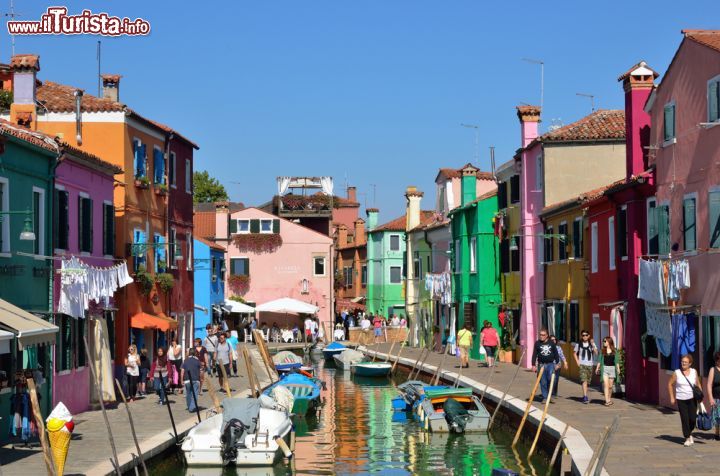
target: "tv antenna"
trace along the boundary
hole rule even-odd
[[[474,129],[475,143],[474,160],[475,164],[478,164],[479,158],[479,149],[478,151],[479,143],[479,126],[474,124],[468,124],[462,123],[460,124],[462,127]]]
[[[577,96],[585,97],[590,99],[591,105],[591,112],[594,112],[595,110],[595,102],[594,104],[595,95],[594,95],[587,93],[576,93]]]
[[[542,112],[544,97],[544,61],[538,59],[526,58],[522,58],[522,62],[523,61],[535,64],[539,64],[541,69],[541,73],[540,96],[540,108]]]
[[[3,16],[8,17],[12,20],[9,21],[14,21],[16,17],[22,16],[22,15],[15,12],[14,7],[14,0],[10,0],[10,11],[5,13]],[[16,55],[15,54],[15,35],[11,33],[11,42],[12,56]]]

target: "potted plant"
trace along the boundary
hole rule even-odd
[[[625,350],[622,348],[618,348],[616,352],[617,365],[618,369],[618,375],[615,384],[615,393],[623,395],[625,394]]]
[[[507,315],[501,328],[501,335],[500,350],[498,353],[498,361],[512,363],[520,357],[515,355],[516,346],[515,343],[512,316]]]
[[[143,176],[139,177],[136,177],[134,183],[137,188],[146,189],[149,187],[149,181],[147,177]]]
[[[228,278],[228,282],[231,289],[235,291],[240,295],[244,295],[249,291],[250,281],[250,275],[232,275]]]
[[[174,286],[174,278],[172,274],[168,273],[160,273],[155,276],[155,281],[161,290],[166,293],[170,291]]]
[[[167,264],[165,260],[158,260],[157,266],[158,268],[158,272],[163,273],[165,272],[167,268]]]
[[[240,252],[267,253],[275,252],[283,244],[282,235],[275,233],[250,233],[246,234],[238,234],[233,236],[233,242]]]
[[[142,295],[148,296],[152,290],[155,282],[151,274],[147,271],[145,266],[141,265],[138,269],[135,274],[134,280],[136,284],[137,284]]]
[[[154,185],[154,190],[156,195],[166,195],[168,191],[168,188],[166,184],[162,183],[157,183],[155,184]]]

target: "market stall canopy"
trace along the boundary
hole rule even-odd
[[[54,344],[59,328],[53,324],[0,298],[0,326],[10,330],[19,340],[20,347],[24,347],[43,344]]]
[[[238,301],[229,300],[225,300],[225,301],[222,307],[228,312],[233,313],[254,313],[256,309],[246,304],[242,303]]]
[[[157,316],[141,312],[131,316],[131,327],[141,329],[158,329],[166,332],[177,327],[177,321],[161,314]]]
[[[256,311],[265,312],[289,313],[306,314],[314,314],[320,311],[318,307],[309,303],[290,298],[282,298],[267,302],[256,307]]]

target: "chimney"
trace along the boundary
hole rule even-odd
[[[366,225],[367,223],[367,230],[370,231],[378,226],[379,210],[378,208],[368,208],[366,210],[367,220]]]
[[[10,121],[29,128],[34,129],[36,118],[36,77],[37,73],[40,69],[39,56],[27,54],[21,55],[13,55],[11,61],[10,68],[13,77],[12,81],[13,85],[13,101],[10,112]]]
[[[461,174],[461,205],[463,206],[473,201],[477,198],[477,172],[480,170],[468,163],[460,170]]]
[[[352,202],[357,202],[357,198],[356,187],[352,186],[348,186],[347,189],[347,199]]]
[[[337,248],[341,248],[346,246],[348,242],[347,237],[348,239],[348,232],[347,228],[344,224],[340,224],[337,229]]]
[[[420,203],[423,196],[423,192],[419,191],[413,186],[408,186],[405,195],[407,201],[406,208],[406,230],[410,230],[416,227],[420,224]]]
[[[228,242],[230,237],[229,222],[230,213],[229,208],[229,202],[215,202],[216,214],[216,228],[215,237],[216,241],[224,241]]]
[[[643,110],[647,100],[654,87],[654,79],[658,77],[658,73],[648,67],[645,62],[641,61],[619,77],[618,81],[622,82],[625,96],[626,146],[626,179],[647,170],[647,150],[645,146],[649,145],[650,127],[650,115]]]
[[[530,144],[534,139],[538,137],[538,124],[540,121],[540,117],[541,111],[540,107],[527,105],[517,106],[517,114],[521,124],[521,143],[523,148]]]
[[[103,87],[103,98],[111,100],[115,102],[119,102],[119,86],[121,75],[116,75],[104,74],[101,75]]]
[[[365,221],[360,218],[354,221],[355,245],[357,246],[361,246],[366,244],[366,240]]]

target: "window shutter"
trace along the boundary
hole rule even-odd
[[[647,215],[648,227],[648,247],[647,254],[658,254],[658,234],[657,219],[658,217],[656,204],[653,202],[649,202],[648,207]]]
[[[239,259],[235,258],[231,258],[230,261],[230,275],[234,276],[238,275],[237,271],[237,267],[239,262]]]
[[[85,211],[83,205],[83,198],[78,196],[78,249],[81,253],[84,248],[84,235],[83,231],[84,215]]]
[[[87,223],[86,228],[86,239],[85,243],[87,252],[92,253],[93,251],[93,232],[94,234],[93,225],[93,201],[90,199],[86,199],[87,209],[85,218]]]
[[[260,231],[260,220],[258,219],[254,219],[250,220],[250,232],[253,233],[259,233]]]
[[[669,253],[670,248],[669,223],[669,206],[666,205],[656,207],[657,213],[658,241],[658,254],[664,255]]]
[[[249,263],[249,258],[246,258],[244,259],[245,263],[245,273],[248,277],[250,275],[250,271],[249,267],[250,261]]]
[[[278,234],[280,231],[280,220],[278,219],[274,219],[272,223],[272,229],[273,233]]]
[[[230,219],[229,222],[229,233],[232,234],[236,234],[238,230],[237,220],[235,219]]]
[[[714,81],[709,84],[708,91],[708,116],[709,122],[714,122],[718,120],[718,99],[720,95],[720,91],[718,89],[720,82]]]
[[[667,105],[664,109],[664,137],[665,141],[669,141],[675,137],[675,109],[674,105]]]
[[[696,221],[695,198],[684,199],[684,226],[685,250],[692,250],[696,249]]]
[[[163,173],[162,166],[162,153],[159,149],[153,148],[153,157],[154,179],[154,183],[158,184],[162,183],[162,177]]]
[[[114,205],[104,204],[104,241],[103,239],[104,246],[103,255],[114,255],[115,243],[114,216]]]
[[[53,249],[58,249],[60,240],[60,215],[59,211],[60,207],[60,197],[61,191],[56,189],[54,198],[53,203]],[[2,203],[2,194],[0,191],[0,203]],[[0,229],[0,233],[2,232]]]
[[[709,218],[710,222],[709,225],[711,235],[710,236],[710,247],[715,248],[720,247],[720,191],[709,192]]]

